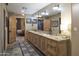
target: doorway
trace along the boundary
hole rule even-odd
[[[25,22],[24,18],[16,18],[16,35],[19,36],[24,36],[25,34]]]
[[[17,18],[14,16],[10,16],[9,19],[9,38],[8,43],[11,44],[15,42],[16,42],[16,37],[19,36],[24,36],[25,34],[25,19],[23,18]]]
[[[38,30],[43,30],[43,20],[38,20]]]

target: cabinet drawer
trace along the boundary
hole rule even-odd
[[[43,39],[42,38],[41,45],[42,50],[45,50],[45,40]]]
[[[56,42],[50,39],[48,40],[48,44],[53,45],[51,46],[56,47]]]
[[[56,47],[53,46],[49,44],[47,45],[47,49],[48,49],[56,51]]]
[[[47,52],[48,55],[52,56],[56,56],[57,52],[56,54],[56,51],[52,50],[51,52],[50,48]]]

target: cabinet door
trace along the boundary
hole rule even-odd
[[[38,43],[39,37],[38,35],[35,35],[36,39],[35,38],[36,42],[36,47],[38,47]]]
[[[43,52],[45,48],[45,42],[44,37],[41,37],[41,48]]]
[[[45,54],[47,53],[47,38],[43,37],[42,37],[42,49]]]
[[[66,42],[67,41],[61,41],[63,42],[58,42],[58,47],[57,45],[58,51],[58,55],[63,56],[67,56],[67,47],[68,49]]]
[[[50,39],[47,41],[47,53],[48,55],[52,55],[56,56],[57,55],[57,51],[56,42]]]
[[[28,34],[28,39],[30,42],[30,32],[28,32],[27,36]]]
[[[36,46],[36,42],[37,38],[36,39],[36,34],[33,34],[33,37],[32,37],[34,41],[34,45]]]
[[[25,39],[27,42],[28,38],[28,32],[26,30],[25,35]]]
[[[45,44],[44,49],[46,56],[47,54],[47,40],[49,39],[45,38],[44,41],[45,39]]]
[[[30,32],[30,40],[29,38],[30,42],[32,42],[33,36],[32,32],[31,34]]]
[[[41,43],[40,45],[41,40],[39,35],[38,38],[39,38],[38,41],[38,47],[40,50]]]
[[[39,49],[41,49],[41,36],[39,36]]]

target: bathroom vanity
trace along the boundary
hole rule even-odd
[[[71,55],[71,47],[70,40],[71,39],[60,36],[56,36],[47,34],[41,32],[31,31],[27,31],[26,35],[27,33],[26,37],[27,41],[28,41],[34,45],[36,47],[42,52],[46,55],[49,56],[66,56]]]

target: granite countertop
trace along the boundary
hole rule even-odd
[[[58,36],[47,34],[42,32],[36,31],[28,31],[38,35],[43,36],[47,38],[52,39],[57,41],[61,41],[66,40],[68,39],[66,38],[65,37],[60,35]]]

